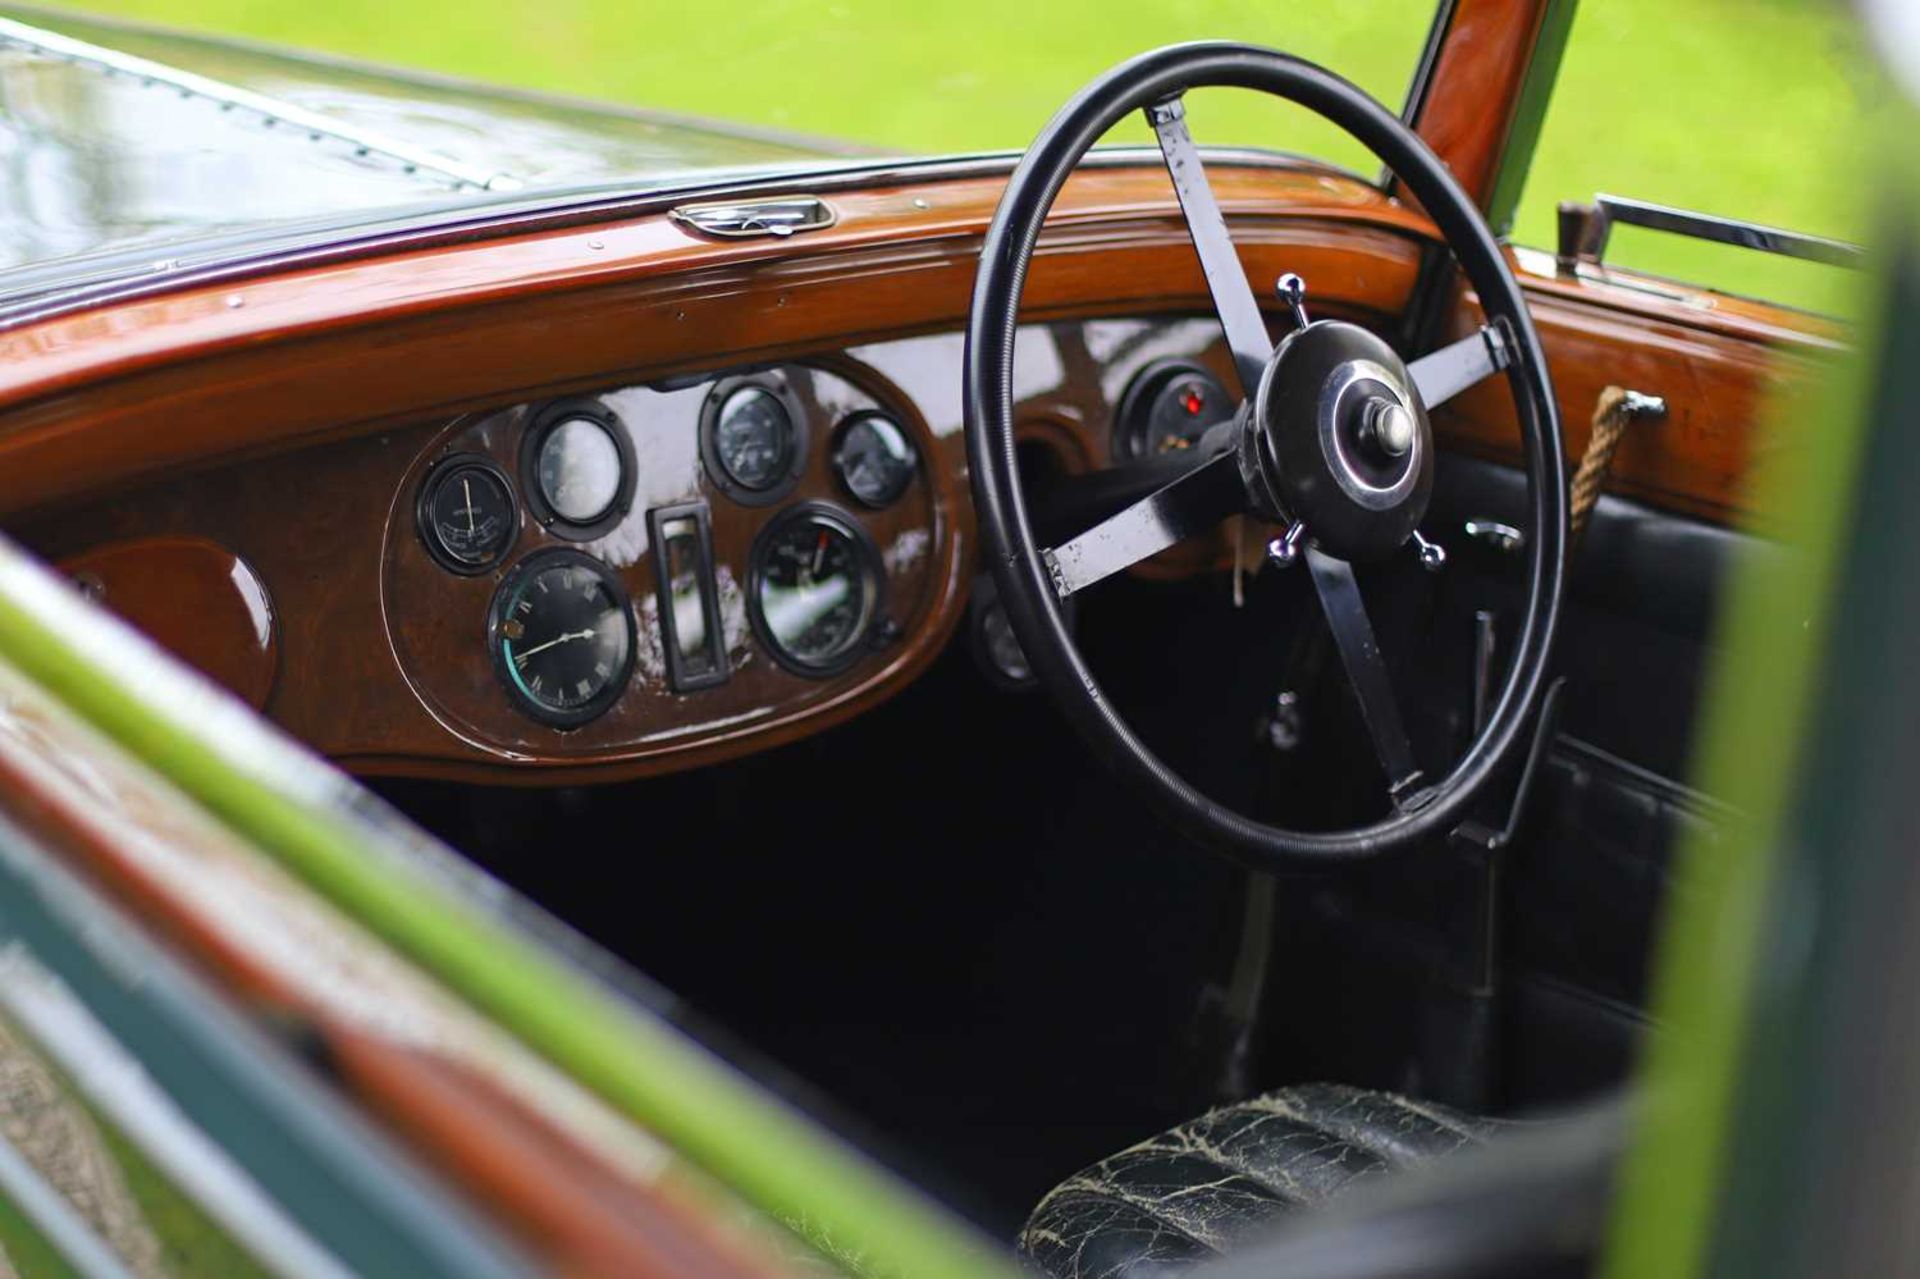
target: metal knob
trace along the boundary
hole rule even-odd
[[[1304,281],[1298,274],[1286,273],[1279,277],[1276,283],[1277,292],[1287,304],[1298,327],[1305,328],[1310,322],[1304,303],[1306,288]]]
[[[1665,419],[1668,415],[1668,406],[1664,397],[1652,395],[1629,389],[1625,393],[1619,410],[1625,415],[1631,418],[1654,420]]]
[[[1412,413],[1403,405],[1389,397],[1379,396],[1367,402],[1361,427],[1361,437],[1389,457],[1397,458],[1405,455],[1412,448],[1415,432],[1415,423]]]
[[[1287,752],[1296,749],[1301,743],[1303,736],[1303,715],[1299,693],[1289,690],[1283,690],[1277,694],[1271,714],[1263,718],[1260,725],[1267,745],[1276,751]]]
[[[1276,567],[1285,569],[1297,562],[1306,531],[1304,522],[1294,521],[1284,534],[1269,541],[1266,550],[1267,559]]]
[[[1412,532],[1412,537],[1417,547],[1419,562],[1422,568],[1429,572],[1439,572],[1444,566],[1447,559],[1447,553],[1444,547],[1427,539],[1417,529]]]

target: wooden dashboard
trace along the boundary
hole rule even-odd
[[[585,226],[538,227],[462,245],[434,245],[125,302],[0,334],[0,515],[28,546],[312,745],[353,770],[531,783],[609,778],[687,766],[778,743],[845,719],[902,687],[936,655],[964,615],[976,559],[959,406],[961,338],[974,261],[1001,179],[957,173],[828,193],[838,223],[790,242],[706,242],[653,208]],[[1716,521],[1750,515],[1744,489],[1760,405],[1838,342],[1830,326],[1783,310],[1611,276],[1554,276],[1550,262],[1516,257],[1552,362],[1570,454],[1578,456],[1598,389],[1615,382],[1668,399],[1670,419],[1623,442],[1612,472],[1615,491]],[[1165,173],[1144,164],[1083,171],[1064,191],[1030,273],[1016,399],[1022,430],[1071,472],[1110,463],[1122,399],[1150,365],[1176,359],[1226,378],[1230,370]],[[1305,275],[1316,310],[1398,333],[1434,238],[1424,219],[1366,184],[1315,168],[1223,163],[1213,179],[1250,276]],[[578,723],[532,713],[500,634],[510,589],[532,565],[568,558],[603,572],[632,621],[630,667],[609,702]],[[840,658],[813,668],[782,653],[756,603],[767,544],[804,510],[825,511],[870,562],[875,590]],[[628,455],[627,492],[590,531],[542,518],[529,440],[569,404],[604,413]],[[780,492],[763,501],[717,472],[708,444],[724,389],[757,380],[779,391],[803,438]],[[708,539],[703,579],[723,679],[681,679],[671,667],[658,519],[695,511]],[[491,468],[511,497],[513,531],[497,561],[450,568],[421,521],[434,477],[465,463]],[[851,492],[836,453],[851,421],[880,414],[911,443],[911,476],[897,495],[873,505]],[[1443,444],[1503,459],[1518,452],[1506,392],[1491,382],[1436,416]],[[1477,312],[1464,294],[1443,326],[1463,332]]]
[[[867,344],[794,360],[692,373],[480,412],[195,472],[33,522],[30,541],[95,594],[257,704],[299,737],[358,770],[533,780],[675,767],[820,728],[884,697],[923,668],[954,630],[968,599],[975,550],[958,400],[959,336],[938,334]],[[1172,366],[1224,383],[1232,368],[1215,322],[1197,318],[1057,322],[1023,332],[1018,391],[1025,434],[1071,472],[1110,463],[1119,404],[1141,377]],[[606,571],[631,614],[633,667],[610,704],[581,724],[551,724],[515,685],[499,655],[500,603],[518,576],[560,555]],[[847,661],[816,670],[784,653],[753,596],[771,534],[815,513],[852,526],[876,586],[871,614],[855,618]],[[531,443],[554,417],[596,405],[628,440],[634,485],[613,520],[590,533],[560,531],[539,517]],[[671,669],[658,532],[661,513],[699,513],[709,533],[704,582],[717,614],[717,670],[688,681]],[[712,447],[717,405],[759,387],[783,393],[800,448],[788,481],[765,493],[736,492]],[[495,560],[475,572],[437,552],[428,499],[441,475],[481,466],[512,495],[512,528]],[[904,487],[883,504],[861,500],[838,460],[849,426],[879,417],[901,428],[914,460]]]

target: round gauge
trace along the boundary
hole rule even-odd
[[[755,490],[766,490],[784,477],[793,451],[793,419],[780,399],[764,388],[750,385],[735,390],[723,401],[717,413],[714,430],[715,451],[723,469],[736,485]]]
[[[560,727],[577,726],[601,714],[622,694],[631,673],[635,650],[634,622],[625,591],[605,566],[583,554],[566,549],[535,553],[517,565],[495,595],[489,618],[489,638],[496,666],[518,709],[540,721]]]
[[[415,518],[424,541],[437,562],[455,573],[478,574],[500,562],[514,541],[518,522],[517,506],[505,476],[489,462],[475,455],[450,457],[436,466],[423,484]]]
[[[1189,448],[1197,444],[1208,428],[1232,417],[1238,405],[1217,377],[1203,367],[1187,361],[1163,361],[1150,365],[1135,377],[1122,398],[1114,429],[1113,452],[1120,459],[1136,459]]]
[[[808,503],[784,512],[766,527],[755,542],[751,567],[748,610],[756,632],[781,664],[802,674],[821,676],[843,671],[861,655],[877,612],[881,582],[880,560],[872,541],[856,522],[830,506]]]
[[[862,503],[877,508],[886,506],[899,498],[912,480],[917,464],[917,456],[904,431],[890,418],[878,413],[867,413],[853,418],[842,429],[833,459],[835,468],[848,491]]]
[[[716,484],[737,501],[750,505],[765,505],[777,500],[793,487],[805,462],[805,431],[800,411],[780,381],[767,374],[753,378],[727,379],[716,386],[703,411],[701,446],[708,473]]]
[[[608,429],[597,421],[576,417],[557,422],[546,434],[537,455],[537,479],[542,495],[556,515],[572,524],[588,524],[604,515],[619,495],[623,470],[619,451]]]
[[[582,540],[600,535],[616,525],[629,507],[634,481],[633,449],[618,419],[597,401],[575,400],[552,405],[534,420],[522,446],[521,466],[529,506],[541,523],[560,536]]]

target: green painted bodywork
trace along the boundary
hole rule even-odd
[[[1718,840],[1699,834],[1682,848],[1657,964],[1653,1008],[1664,1030],[1650,1038],[1642,1075],[1645,1108],[1640,1134],[1618,1182],[1604,1279],[1687,1279],[1716,1271],[1717,1224],[1725,1208],[1738,1101],[1764,1047],[1755,1022],[1761,976],[1795,940],[1792,897],[1813,887],[1785,876],[1787,842],[1799,835],[1793,818],[1809,768],[1810,727],[1849,540],[1873,400],[1886,347],[1872,335],[1889,322],[1889,266],[1903,244],[1920,253],[1920,169],[1891,130],[1879,154],[1908,159],[1886,169],[1881,238],[1864,280],[1871,297],[1858,312],[1867,318],[1859,355],[1834,363],[1827,376],[1772,410],[1770,431],[1804,440],[1817,422],[1818,445],[1787,450],[1759,447],[1758,509],[1779,513],[1784,522],[1767,530],[1787,551],[1749,563],[1737,574],[1720,622],[1724,655],[1712,671],[1698,755],[1696,785],[1732,805],[1738,815]],[[1920,113],[1905,115],[1908,139]]]
[[[246,745],[217,741],[218,727],[197,722],[131,669],[75,648],[63,623],[43,606],[46,587],[62,593],[60,613],[71,607],[64,588],[44,579],[31,590],[9,589],[28,568],[16,552],[0,550],[0,559],[16,559],[0,577],[0,655],[351,916],[626,1115],[726,1184],[736,1194],[836,1260],[855,1259],[860,1274],[908,1279],[977,1279],[1014,1273],[1000,1252],[970,1229],[741,1076],[682,1033],[645,1013],[505,922],[473,908],[393,850],[371,848],[365,826],[270,781],[233,756]],[[129,634],[111,638],[147,647]]]
[[[1812,691],[1813,660],[1824,640],[1833,562],[1859,451],[1859,414],[1833,411],[1831,399],[1820,420],[1830,425],[1823,449],[1793,451],[1796,469],[1767,477],[1761,506],[1796,514],[1788,539],[1798,554],[1752,566],[1738,576],[1720,626],[1728,644],[1711,682],[1695,784],[1730,803],[1737,814],[1721,837],[1697,836],[1682,847],[1658,958],[1653,1006],[1665,1030],[1650,1038],[1645,1067],[1645,1134],[1624,1169],[1614,1212],[1616,1242],[1604,1273],[1610,1279],[1653,1279],[1700,1274],[1737,1080],[1741,1074],[1759,955],[1773,939],[1764,926],[1776,880],[1776,832],[1792,796]]]
[[[10,1267],[12,1273],[27,1279],[79,1279],[75,1271],[14,1202],[4,1194],[0,1194],[0,1264]]]
[[[270,1273],[199,1207],[195,1200],[149,1160],[111,1118],[100,1112],[57,1063],[49,1059],[21,1026],[0,1015],[0,1053],[12,1071],[29,1070],[53,1096],[38,1096],[35,1102],[63,1110],[68,1131],[83,1134],[77,1144],[84,1150],[64,1150],[59,1153],[98,1176],[112,1176],[117,1186],[110,1196],[95,1188],[91,1208],[97,1215],[103,1198],[123,1197],[119,1210],[134,1233],[150,1241],[154,1261],[168,1274],[184,1276],[217,1275],[224,1279],[267,1279]],[[15,1204],[0,1212],[0,1243],[22,1277],[68,1273],[67,1263]],[[58,1264],[48,1271],[41,1250]]]

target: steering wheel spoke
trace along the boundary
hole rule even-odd
[[[1350,564],[1309,547],[1306,553],[1308,567],[1330,629],[1387,782],[1389,795],[1397,809],[1416,791],[1423,776],[1414,759],[1383,657]]]
[[[1065,598],[1213,526],[1245,508],[1245,490],[1232,449],[1221,449],[1191,470],[1056,547],[1040,553],[1059,598]]]
[[[1471,335],[1431,352],[1408,365],[1408,370],[1425,407],[1431,410],[1494,374],[1507,368],[1512,361],[1512,346],[1503,327],[1497,323],[1484,326]]]
[[[1243,393],[1250,397],[1274,349],[1255,294],[1228,235],[1225,222],[1186,122],[1183,98],[1175,96],[1144,109],[1156,136],[1240,378]]]

